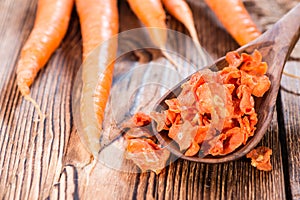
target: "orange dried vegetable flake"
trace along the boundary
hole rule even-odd
[[[235,67],[229,66],[230,67],[226,67],[221,71],[219,73],[224,84],[236,84],[239,79],[240,79],[241,75],[241,71]]]
[[[137,126],[144,126],[150,124],[151,120],[150,116],[147,115],[141,112],[139,112],[135,114],[132,118],[133,123]]]
[[[240,85],[237,89],[236,92],[237,96],[240,100],[239,107],[240,105],[240,110],[245,114],[252,114],[250,113],[254,112],[254,100],[252,96],[251,97],[251,92],[249,88],[248,87],[244,85]]]
[[[152,133],[147,129],[142,127],[134,127],[136,128],[131,128],[131,129],[127,131],[124,137],[125,137],[125,139],[142,138],[150,138],[154,137]]]
[[[258,75],[264,75],[267,71],[267,64],[264,62],[262,62],[262,57],[259,51],[255,50],[252,55],[247,55],[249,54],[242,53],[241,60],[242,58],[243,63],[240,68],[242,70],[251,74]]]
[[[139,138],[134,138],[136,139],[131,139],[127,141],[127,146],[126,150],[125,155],[126,158],[132,160],[142,171],[143,172],[148,170],[152,170],[153,171],[157,174],[159,174],[162,169],[166,166],[166,163],[169,158],[170,154],[170,152],[158,146],[153,140],[149,139]]]
[[[185,150],[190,147],[191,143],[193,142],[195,137],[197,133],[197,127],[193,127],[191,123],[189,121],[185,121],[183,124],[177,125],[175,124],[171,126],[169,132],[168,136],[178,143],[179,145],[180,150]]]
[[[270,157],[272,154],[272,150],[266,147],[262,146],[255,149],[254,149],[247,154],[246,157],[251,159],[251,165],[255,167],[257,167],[257,169],[265,171],[270,171],[272,170],[272,166],[270,161]]]
[[[194,140],[195,138],[195,141],[199,144],[200,144],[205,140],[206,136],[207,133],[210,127],[209,128],[209,124],[208,126],[199,126],[198,125],[197,130]]]
[[[126,131],[124,136],[125,142],[126,140],[126,145],[125,158],[131,160],[143,171],[151,170],[158,174],[166,165],[167,160],[169,159],[170,153],[169,151],[165,149],[160,147],[156,142],[155,138],[151,131],[146,127],[141,127],[147,125],[152,121],[149,115],[142,113],[137,113],[130,119],[124,123],[123,127],[130,129]]]
[[[199,152],[200,148],[199,144],[197,142],[193,141],[188,149],[185,153],[185,156],[193,156]]]
[[[170,111],[172,111],[176,113],[180,113],[179,104],[177,99],[175,98],[167,100],[165,102],[168,106]]]
[[[159,149],[157,145],[150,139],[140,138],[133,138],[129,140],[128,139],[127,149],[126,147],[127,152],[134,153],[139,153],[143,151],[144,152],[151,152]]]
[[[147,115],[141,112],[139,112],[135,114],[127,121],[126,121],[122,124],[122,128],[126,128],[141,127],[145,126],[149,124],[150,124],[151,120],[150,116]]]
[[[180,114],[178,113],[176,113],[170,110],[166,110],[164,113],[166,117],[166,119],[165,123],[167,126],[173,124],[177,124],[179,123],[181,118],[180,119]]]
[[[159,132],[163,130],[167,130],[169,129],[167,125],[166,124],[166,118],[165,113],[151,112],[150,114],[151,118],[157,122],[157,129]]]
[[[238,52],[234,51],[230,52],[229,51],[226,55],[226,61],[228,62],[229,66],[231,66],[237,68],[239,65],[240,67],[240,65],[242,61],[240,56]]]
[[[251,94],[257,97],[261,97],[269,88],[271,84],[269,79],[267,76],[263,75],[255,76],[247,73],[243,71],[241,71],[241,85],[245,85],[251,90]]]
[[[226,132],[226,141],[225,139],[223,143],[224,147],[223,152],[222,151],[221,155],[225,155],[232,152],[242,144],[244,140],[244,135],[240,128],[238,127],[234,127]]]

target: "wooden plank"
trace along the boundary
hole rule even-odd
[[[15,67],[20,49],[28,37],[34,21],[36,6],[37,1],[1,1],[1,20],[0,24],[1,28],[1,47],[0,56],[2,64],[0,71],[2,77],[0,80],[1,95],[0,99],[0,142],[1,146],[0,159],[1,166],[0,175],[0,197],[7,199],[42,199],[47,197],[52,189],[53,185],[58,179],[63,166],[63,158],[71,130],[72,125],[71,108],[71,98],[72,82],[75,76],[76,71],[81,63],[80,57],[81,51],[78,19],[74,14],[71,26],[63,43],[54,54],[47,65],[38,75],[36,80],[32,86],[32,96],[47,114],[47,120],[43,123],[35,123],[34,121],[37,117],[36,112],[31,104],[23,100],[17,90],[15,79]]]
[[[300,81],[299,79],[294,79],[287,76],[283,75],[281,83],[281,100],[280,104],[282,113],[280,122],[282,138],[282,142],[286,144],[284,164],[286,174],[287,178],[286,184],[290,189],[290,194],[291,198],[296,199],[300,199],[300,174],[299,170],[300,166],[300,133],[299,131],[300,127],[300,123],[299,121],[300,115],[298,111],[300,108],[300,91],[299,87]],[[295,49],[292,53],[292,59],[286,63],[285,69],[288,73],[300,76],[300,42],[298,42]]]
[[[233,162],[223,164],[209,165],[178,160],[165,168],[159,176],[152,173],[144,173],[140,174],[124,172],[105,166],[99,162],[87,182],[87,175],[85,171],[77,168],[78,174],[79,197],[90,199],[101,196],[102,199],[205,199],[228,199],[232,198],[237,199],[285,199],[285,194],[280,143],[278,139],[278,133],[276,113],[272,124],[261,144],[270,147],[274,149],[272,158],[273,172],[261,172],[252,167],[249,160],[243,159]],[[230,49],[234,49],[238,46],[223,29],[218,26],[210,19],[211,14],[204,11],[207,8],[200,4],[192,2],[194,12],[199,20],[196,25],[201,32],[202,37],[201,41],[212,55],[216,58],[223,55]],[[182,25],[170,17],[169,22],[170,28],[178,30],[185,31]],[[72,149],[71,156],[67,159],[74,165],[72,160],[76,160],[76,154],[82,154],[81,149]],[[204,28],[209,26],[209,30]],[[182,48],[181,43],[178,48]],[[208,35],[213,37],[207,37]]]
[[[296,79],[293,79],[285,75],[282,76],[280,98],[277,103],[278,107],[278,119],[280,139],[282,150],[283,169],[285,178],[286,192],[286,199],[300,199],[300,174],[298,170],[300,166],[299,157],[300,157],[299,152],[299,112],[297,112],[300,104],[299,97],[300,92],[299,89],[299,85],[300,81]],[[287,0],[283,1],[277,0],[267,2],[263,1],[257,5],[261,8],[259,8],[263,14],[263,17],[259,18],[259,23],[263,25],[266,29],[271,27],[280,17],[300,1],[294,0]],[[284,70],[289,73],[300,76],[300,44],[298,41]],[[263,4],[269,4],[273,9],[268,11],[266,6]]]

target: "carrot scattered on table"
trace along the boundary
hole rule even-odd
[[[41,118],[43,118],[43,115],[38,104],[30,97],[30,87],[34,80],[37,75],[38,71],[46,64],[52,54],[60,44],[67,30],[73,5],[73,0],[39,0],[37,10],[36,17],[33,28],[27,41],[22,49],[20,58],[17,65],[17,84],[20,91],[22,95],[25,99],[30,101],[37,109]]]
[[[86,145],[95,157],[101,147],[99,142],[105,108],[109,95],[113,75],[114,65],[113,61],[116,55],[117,47],[117,43],[115,40],[105,43],[101,48],[101,54],[96,56],[101,56],[101,59],[96,59],[96,65],[89,65],[88,62],[93,62],[94,58],[86,59],[93,49],[94,49],[102,43],[118,33],[119,26],[118,17],[117,0],[76,0],[76,6],[80,21],[83,44],[83,60],[87,62],[87,65],[83,64],[82,71],[82,78],[83,84],[81,102],[80,101],[81,119],[82,125],[88,135],[84,136]],[[89,117],[92,113],[96,114],[94,118]]]
[[[240,45],[244,45],[258,37],[261,33],[251,18],[251,17],[247,11],[241,0],[204,0],[207,4],[215,14],[225,28]]]

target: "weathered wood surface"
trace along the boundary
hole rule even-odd
[[[15,66],[21,48],[28,36],[33,25],[37,0],[2,0],[0,4],[0,60],[1,64],[0,75],[0,193],[1,199],[71,199],[75,198],[90,199],[210,199],[300,199],[300,148],[299,133],[300,123],[299,118],[300,98],[299,81],[283,76],[281,89],[277,103],[277,109],[270,127],[261,144],[273,148],[272,164],[274,169],[270,172],[261,172],[252,167],[248,159],[222,164],[210,165],[178,160],[167,167],[158,176],[153,173],[128,173],[115,170],[98,163],[91,176],[87,178],[87,173],[82,167],[89,161],[89,156],[81,144],[74,125],[71,104],[74,80],[81,63],[81,42],[78,18],[74,10],[68,32],[62,44],[51,58],[46,67],[41,71],[32,87],[32,95],[46,112],[48,117],[44,123],[34,123],[37,115],[32,105],[22,100],[16,86]],[[190,0],[200,37],[200,42],[214,58],[224,55],[228,51],[238,47],[231,37],[219,26],[203,2]],[[300,1],[282,0],[263,1],[253,0],[245,2],[252,15],[262,30],[267,29],[295,4]],[[298,42],[290,60],[287,64],[286,71],[300,75],[300,43]],[[124,1],[120,1],[120,11],[121,21],[132,15]],[[183,26],[171,17],[168,17],[168,24],[170,28],[187,33]],[[134,18],[131,23],[123,23],[120,30],[125,30],[138,26]],[[151,52],[146,54],[148,60],[152,58]]]

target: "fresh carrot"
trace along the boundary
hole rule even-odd
[[[30,97],[30,87],[34,80],[37,75],[38,71],[46,64],[52,54],[60,44],[67,30],[73,5],[73,0],[39,0],[38,4],[36,17],[32,31],[21,52],[21,55],[17,65],[17,84],[20,91],[22,95],[25,99],[30,101],[37,109],[41,118],[43,115],[38,104]]]
[[[115,39],[110,42],[102,43],[118,33],[118,17],[117,0],[76,0],[76,6],[80,21],[83,44],[83,59],[84,61],[82,69],[82,80],[83,84],[82,89],[82,95],[80,104],[81,120],[83,128],[87,134],[81,137],[91,153],[95,157],[100,149],[99,138],[100,140],[103,119],[105,107],[109,96],[110,88],[112,83],[113,71],[114,67],[113,62],[115,58],[117,49],[117,43]],[[93,49],[98,50],[100,49],[94,49],[101,44],[101,55],[98,51],[97,59],[92,58],[86,59]],[[91,113],[95,113],[95,117],[90,117]]]
[[[131,9],[139,19],[148,29],[150,37],[154,44],[158,46],[161,50],[163,54],[175,67],[179,66],[168,53],[164,50],[166,46],[167,38],[167,34],[166,15],[162,5],[161,0],[143,0],[142,2],[139,0],[127,0],[129,4]]]
[[[117,0],[76,0],[76,6],[77,10],[80,20],[81,31],[83,43],[83,60],[85,60],[88,54],[96,47],[101,43],[109,38],[113,35],[117,34],[119,28],[118,21],[118,17]]]
[[[200,46],[200,45],[194,23],[192,11],[191,10],[187,3],[183,0],[162,0],[162,2],[168,12],[184,25],[188,30],[189,31],[192,38],[195,43]]]
[[[163,7],[161,3],[161,0],[144,0],[141,4],[141,1],[137,0],[127,0],[129,4],[131,9],[143,24],[147,27],[151,27],[151,29],[149,29],[150,36],[155,45],[159,47],[165,47],[165,44],[167,40],[167,34],[166,30],[167,28],[165,20],[166,20],[166,16]]]
[[[183,0],[162,0],[162,2],[167,11],[185,26],[188,30],[198,52],[201,57],[201,60],[206,62],[207,65],[208,63],[207,56],[206,54],[201,47],[198,37],[194,22],[193,15],[191,10],[188,4]]]
[[[227,30],[240,45],[244,45],[260,36],[262,32],[260,32],[248,13],[241,0],[204,0],[207,4],[212,10]],[[283,74],[292,78],[300,79],[300,77],[283,71]],[[167,0],[162,0],[165,1]]]
[[[204,0],[207,4],[215,14],[225,28],[240,45],[244,45],[258,37],[261,33],[251,18],[251,17],[244,6],[242,0]]]

